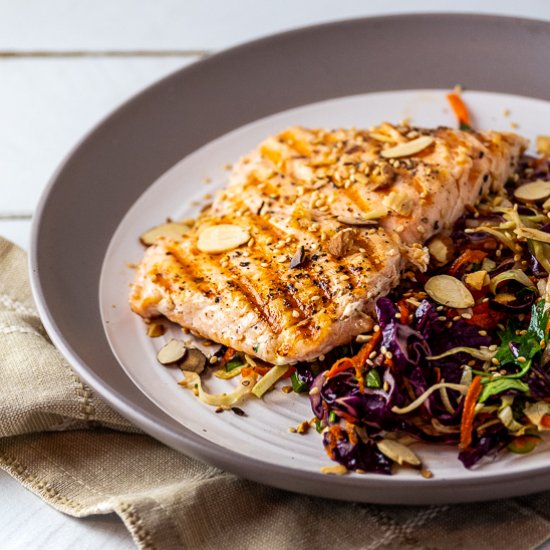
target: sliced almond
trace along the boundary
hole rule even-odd
[[[471,288],[478,291],[482,289],[488,282],[488,276],[487,271],[483,270],[478,271],[467,274],[464,278],[465,283]]]
[[[338,258],[347,256],[353,247],[356,235],[355,229],[347,228],[336,233],[330,240],[328,246],[329,253]]]
[[[175,363],[179,361],[186,355],[187,349],[184,342],[175,339],[171,339],[160,349],[157,355],[157,359],[161,364],[166,365]]]
[[[422,151],[434,143],[434,138],[430,136],[423,136],[405,143],[400,144],[385,150],[381,151],[381,156],[385,158],[398,158],[411,156]]]
[[[476,303],[471,293],[461,281],[454,277],[447,275],[437,275],[429,279],[425,284],[424,289],[433,300],[443,305],[455,308],[466,308],[471,307]]]
[[[527,202],[534,202],[546,199],[546,198],[550,197],[550,181],[536,180],[536,181],[524,184],[515,189],[514,196],[519,200]]]
[[[187,352],[183,361],[179,364],[180,370],[188,372],[193,372],[199,374],[203,373],[206,363],[206,357],[200,350],[193,348],[189,348]]]
[[[149,323],[147,330],[147,336],[153,338],[159,337],[165,334],[166,328],[164,323],[154,320]]]
[[[408,447],[394,440],[386,439],[376,442],[378,448],[384,455],[400,465],[404,464],[408,464],[412,466],[421,466],[422,463],[419,457]]]
[[[431,256],[440,264],[444,264],[448,262],[450,258],[452,250],[452,241],[448,237],[446,238],[439,236],[437,236],[430,240],[427,246]]]
[[[206,227],[200,232],[197,245],[198,249],[203,252],[212,253],[219,253],[232,250],[248,242],[250,238],[250,234],[248,230],[236,225],[228,224],[217,225]]]
[[[408,193],[403,190],[396,190],[390,192],[384,199],[384,204],[389,208],[394,211],[403,216],[409,216],[413,210],[415,205],[415,201]]]
[[[158,239],[163,238],[174,240],[181,240],[184,235],[188,232],[190,228],[187,224],[175,222],[169,222],[155,227],[143,233],[140,237],[140,241],[144,246],[149,246],[155,243]]]
[[[347,216],[338,216],[337,219],[338,222],[348,225],[359,226],[377,225],[377,221],[373,219],[370,219]]]
[[[387,208],[376,208],[378,209],[374,209],[367,212],[363,212],[362,215],[363,219],[368,220],[376,220],[380,218],[384,217],[388,215],[388,211]]]
[[[538,136],[536,139],[536,148],[538,153],[544,156],[550,156],[550,136]]]

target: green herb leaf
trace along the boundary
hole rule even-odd
[[[488,382],[484,387],[478,401],[479,403],[483,403],[490,397],[511,389],[526,393],[529,393],[529,386],[520,380],[503,376]]]
[[[379,374],[377,370],[375,369],[371,369],[367,374],[365,379],[366,383],[369,388],[381,388],[382,386],[382,382]]]
[[[235,354],[233,358],[225,364],[225,369],[228,373],[229,372],[236,368],[243,366],[245,364],[245,360],[243,356],[239,354]]]
[[[338,417],[335,411],[330,411],[329,416],[329,421],[330,423],[334,423],[338,422]]]
[[[499,333],[501,340],[501,344],[495,355],[501,365],[511,364],[515,364],[520,367],[520,372],[506,376],[515,378],[520,377],[527,373],[531,365],[531,361],[542,349],[540,343],[543,341],[548,344],[548,335],[545,331],[548,321],[550,310],[544,312],[545,302],[546,301],[542,300],[532,306],[531,320],[526,333],[522,335],[517,335],[518,326],[515,321],[509,322],[505,331]],[[523,363],[519,362],[512,350],[512,346],[516,349],[519,356],[523,356],[527,361]]]
[[[308,391],[308,388],[306,384],[298,378],[297,372],[293,372],[290,378],[292,387],[294,392],[298,393],[302,393]]]

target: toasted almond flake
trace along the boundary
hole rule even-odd
[[[155,338],[164,335],[166,329],[165,325],[161,322],[153,320],[148,326],[147,331],[147,336],[151,338]]]
[[[158,239],[163,238],[174,240],[181,240],[184,235],[188,232],[190,228],[188,224],[172,222],[169,222],[155,227],[143,233],[140,237],[140,241],[144,246],[149,246],[155,243]]]
[[[437,263],[444,264],[449,261],[452,249],[452,243],[448,237],[437,236],[430,240],[427,246],[431,257],[435,259]]]
[[[197,244],[198,249],[203,252],[210,253],[220,253],[234,249],[248,242],[251,238],[248,230],[238,226],[230,224],[221,224],[207,227],[200,232]]]
[[[550,156],[550,136],[544,136],[540,135],[542,136],[537,136],[536,141],[536,149],[539,154],[546,156]]]
[[[334,234],[329,243],[328,248],[330,254],[337,258],[345,257],[352,249],[356,237],[356,233],[354,229],[348,228],[340,231]]]
[[[194,348],[188,348],[183,361],[179,364],[180,370],[187,372],[193,372],[198,374],[202,373],[205,367],[207,359],[205,355],[199,350]]]
[[[474,305],[475,301],[471,293],[462,282],[454,277],[447,275],[436,275],[428,280],[425,284],[424,289],[433,300],[443,305],[456,308],[466,308]]]
[[[422,136],[411,141],[397,145],[388,149],[381,151],[381,156],[387,159],[405,157],[413,155],[422,151],[434,143],[434,138],[430,136]]]
[[[519,200],[527,202],[536,202],[550,197],[550,181],[536,180],[536,181],[524,184],[515,189],[514,196]]]
[[[464,280],[467,285],[474,290],[480,291],[485,285],[487,281],[487,271],[483,270],[478,271],[474,272],[465,275]]]
[[[371,225],[375,225],[378,223],[376,220],[372,219],[361,218],[349,216],[338,216],[337,219],[338,222],[348,225],[361,226]]]
[[[421,461],[417,455],[408,447],[394,440],[387,439],[383,439],[377,442],[378,449],[386,456],[400,465],[407,464],[414,466],[421,466]]]
[[[325,466],[320,468],[320,472],[327,475],[345,475],[348,471],[346,467],[342,465],[336,465],[334,466]]]
[[[179,340],[171,339],[161,348],[157,354],[157,359],[161,364],[166,365],[174,363],[181,360],[187,353],[187,349],[185,343]]]

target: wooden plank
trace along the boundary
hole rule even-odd
[[[43,188],[65,155],[82,136],[117,105],[152,82],[191,62],[195,58],[132,58],[41,59],[12,59],[0,61],[0,150],[0,215],[24,213],[32,213]]]
[[[84,0],[77,2],[70,0],[21,0],[15,1],[3,0],[1,4],[0,29],[0,51],[54,51],[155,50],[178,51],[218,49],[263,35],[295,27],[333,20],[377,14],[393,14],[413,11],[418,12],[445,11],[491,13],[550,19],[550,10],[547,0],[488,0],[484,2],[477,0],[463,0],[459,2],[435,0],[392,0],[371,0],[367,2],[356,0],[279,0],[275,2],[259,2],[255,0],[234,0],[227,2],[208,0],[185,2],[178,0],[158,0],[154,2],[143,0]]]

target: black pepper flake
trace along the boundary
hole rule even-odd
[[[232,407],[231,409],[237,416],[241,416],[242,417],[247,416],[245,412],[245,411],[238,407]]]
[[[246,267],[251,264],[249,263],[251,262],[240,262],[239,266],[240,265],[242,267]]]

